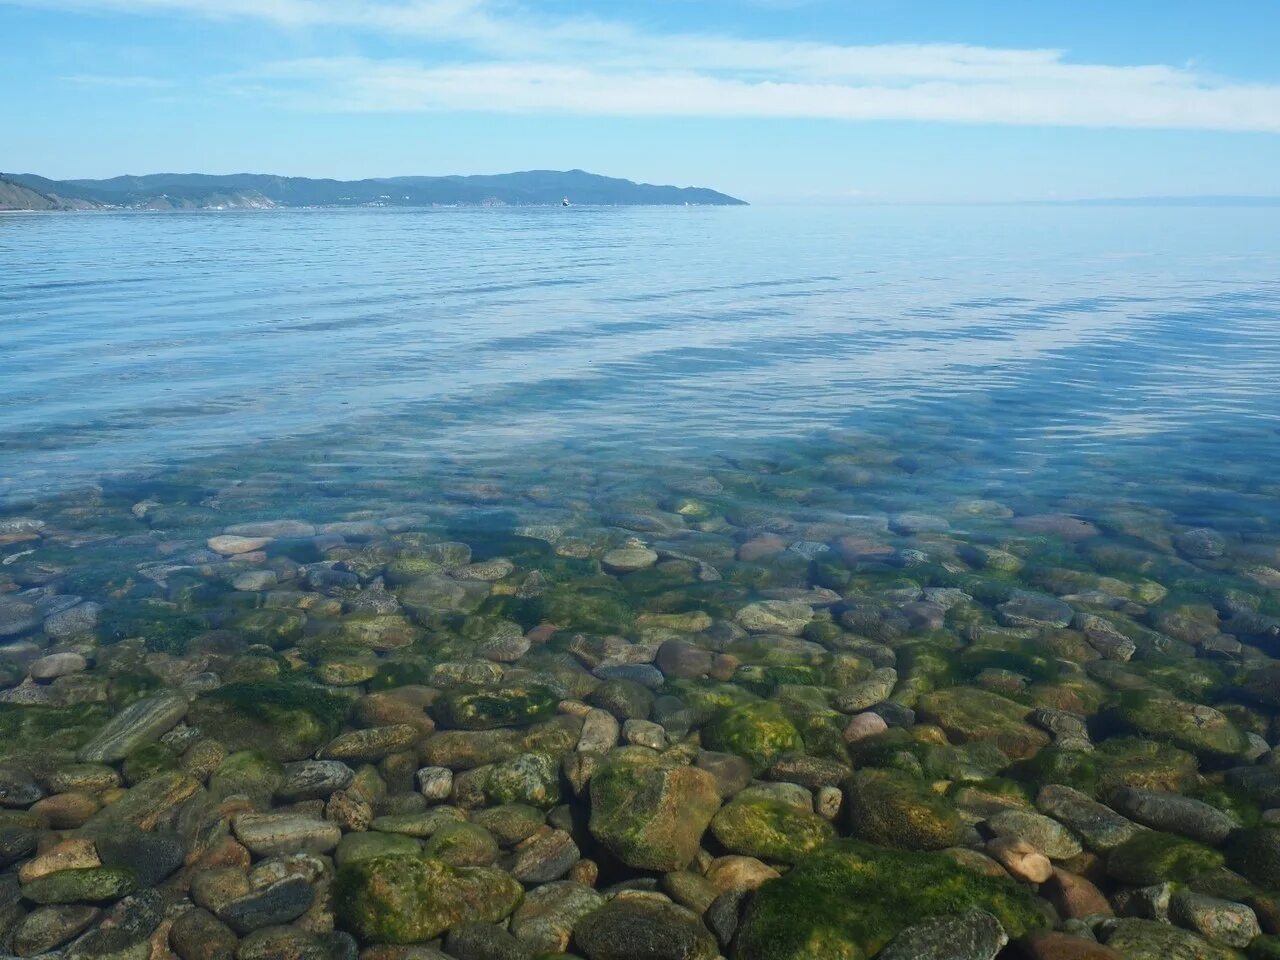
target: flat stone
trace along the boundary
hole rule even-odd
[[[337,825],[294,813],[243,813],[234,818],[233,826],[236,837],[256,855],[265,856],[287,853],[325,853],[335,848],[341,838],[341,830]]]
[[[601,565],[607,572],[615,574],[624,574],[648,568],[657,563],[659,557],[657,552],[646,547],[624,547],[611,550],[604,554],[601,560]]]
[[[210,538],[207,542],[208,548],[216,553],[226,556],[236,556],[261,550],[272,542],[270,537],[248,537],[232,535],[221,535]]]
[[[102,606],[94,602],[84,602],[70,608],[53,614],[45,619],[42,628],[46,635],[56,640],[61,640],[90,635],[95,631]]]
[[[374,727],[345,732],[336,737],[320,750],[316,756],[328,760],[376,760],[412,746],[421,736],[422,732],[418,727],[408,724],[393,724],[388,726]]]
[[[187,715],[188,701],[178,693],[167,691],[133,703],[107,722],[97,734],[78,753],[80,761],[114,763],[122,760],[137,748],[158,739],[175,726]]]
[[[32,662],[28,670],[29,675],[35,680],[48,680],[83,672],[89,664],[85,657],[77,653],[66,652],[51,654],[40,658]]]
[[[230,536],[263,539],[302,539],[314,537],[317,531],[314,525],[304,521],[281,519],[276,520],[242,523],[225,528],[223,533]]]

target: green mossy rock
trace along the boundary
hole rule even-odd
[[[1280,890],[1280,827],[1260,826],[1241,831],[1231,838],[1227,848],[1228,862],[1233,869],[1260,886],[1273,890]]]
[[[711,750],[735,754],[749,760],[755,774],[763,773],[781,754],[803,750],[804,744],[800,733],[776,702],[756,702],[730,708],[717,715],[703,732],[704,745]]]
[[[960,844],[968,832],[966,824],[951,803],[933,790],[928,782],[897,770],[865,769],[854,774],[847,783],[846,791],[848,799],[847,815],[850,832],[860,839],[884,846],[916,850],[936,850]]]
[[[1207,759],[1225,760],[1241,756],[1248,750],[1249,743],[1245,734],[1225,715],[1211,707],[1187,702],[1157,692],[1137,690],[1123,694],[1116,712],[1118,719],[1129,730],[1156,740],[1163,741]]]
[[[451,692],[434,705],[432,711],[443,727],[465,730],[482,730],[527,726],[554,713],[559,700],[553,690],[537,685],[507,687],[491,690]]]
[[[193,726],[216,733],[218,740],[233,751],[257,750],[273,760],[292,761],[308,758],[321,746],[337,735],[348,710],[348,701],[325,690],[299,683],[276,682],[266,683],[230,684],[200,698],[192,704],[189,719]]]
[[[490,800],[499,804],[524,804],[541,808],[549,808],[559,803],[561,795],[560,782],[560,764],[556,756],[549,753],[526,753],[495,765],[489,773],[485,786],[486,793]]]
[[[970,687],[954,687],[923,695],[919,700],[918,713],[922,721],[939,725],[954,742],[992,741],[1011,759],[1027,759],[1051,743],[1048,734],[1028,724],[1025,719],[1030,712],[1030,708],[994,693]]]
[[[109,715],[107,708],[98,704],[87,704],[64,707],[31,706],[12,704],[0,704],[0,757],[20,756],[37,749],[46,759],[61,753],[71,754],[90,740],[103,726]]]
[[[1241,954],[1228,947],[1212,943],[1194,933],[1157,921],[1133,918],[1127,918],[1110,922],[1103,934],[1105,944],[1128,960],[1239,960]]]
[[[589,829],[592,835],[618,859],[632,868],[665,872],[684,869],[697,853],[701,838],[720,806],[714,778],[703,770],[691,767],[664,768],[653,765],[615,760],[597,772],[591,780],[589,791],[591,810]]]
[[[498,844],[493,835],[482,827],[472,823],[461,822],[445,825],[433,833],[423,846],[424,856],[438,859],[452,866],[489,866],[497,861],[499,854]]]
[[[25,898],[41,905],[56,904],[95,903],[116,900],[134,891],[138,887],[133,871],[123,868],[95,867],[83,869],[67,869],[48,874],[23,885],[22,893]]]
[[[711,823],[711,831],[724,848],[732,853],[755,857],[763,860],[794,863],[834,838],[835,832],[830,823],[815,813],[778,800],[764,797],[741,797],[728,804],[717,813]]]
[[[766,882],[752,898],[739,931],[733,955],[737,960],[864,960],[875,955],[902,930],[928,917],[954,915],[979,908],[995,916],[1012,939],[1044,923],[1028,891],[1010,881],[989,877],[961,868],[954,860],[940,855],[890,850],[857,841],[839,841],[809,856],[782,878]]]
[[[334,889],[334,909],[339,922],[363,940],[372,943],[408,944],[429,941],[463,921],[473,920],[496,923],[504,919],[520,904],[523,894],[520,884],[502,870],[488,867],[452,867],[440,860],[413,856],[383,856],[346,864],[337,873]]]
[[[693,912],[675,904],[643,899],[614,899],[580,918],[573,926],[573,937],[580,950],[591,960],[714,960],[718,955],[716,940]]]
[[[1225,858],[1221,852],[1185,838],[1155,831],[1142,831],[1110,851],[1107,857],[1106,867],[1108,875],[1121,882],[1135,886],[1148,886],[1166,882],[1184,883],[1223,866]]]
[[[553,587],[540,598],[537,605],[538,619],[562,627],[601,633],[626,632],[632,625],[634,612],[624,597],[615,590],[572,587],[566,585]]]

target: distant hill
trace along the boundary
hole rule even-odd
[[[743,205],[745,201],[705,188],[651,185],[577,171],[531,171],[489,176],[404,177],[345,181],[252,174],[215,175],[193,174],[158,174],[95,180],[54,181],[32,174],[0,174],[0,210],[97,209],[207,209],[336,206],[531,205],[560,204],[565,197],[575,204],[628,205]]]

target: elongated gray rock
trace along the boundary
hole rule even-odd
[[[1141,824],[1157,830],[1180,834],[1215,846],[1224,844],[1231,832],[1241,826],[1233,817],[1210,805],[1196,799],[1175,794],[1131,788],[1125,788],[1114,792],[1110,798],[1112,807]]]
[[[188,707],[187,700],[178,693],[167,691],[131,704],[105,724],[99,732],[79,751],[79,760],[86,762],[118,762],[138,747],[159,739],[185,717]]]

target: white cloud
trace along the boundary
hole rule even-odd
[[[1119,66],[1071,62],[1062,51],[937,44],[850,45],[648,32],[621,22],[587,17],[541,20],[497,0],[10,0],[44,7],[257,20],[295,29],[313,27],[412,39],[423,51],[414,61],[344,57],[281,62],[246,74],[255,95],[277,96],[313,108],[370,111],[535,111],[634,116],[772,117],[1168,128],[1280,132],[1280,85],[1236,82],[1191,68],[1159,64]]]

